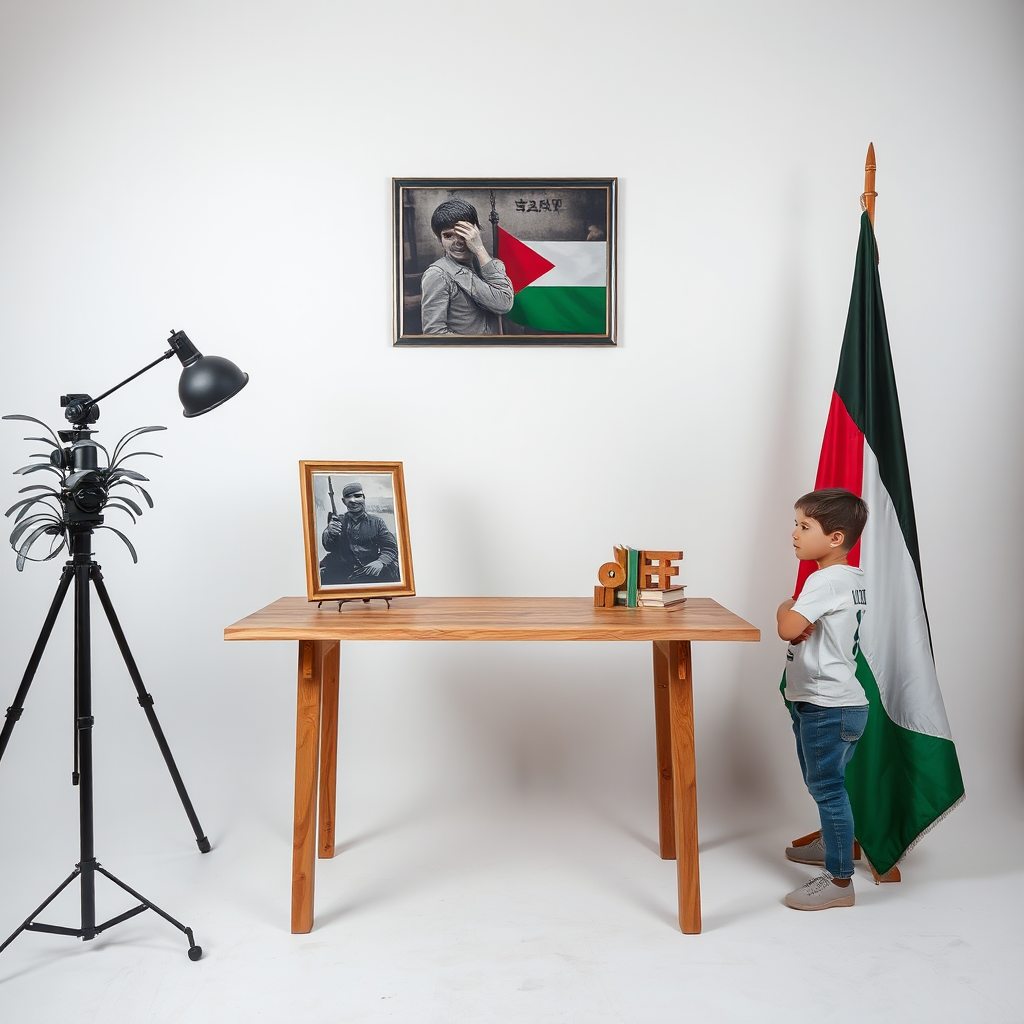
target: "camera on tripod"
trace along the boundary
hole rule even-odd
[[[65,474],[60,499],[66,523],[102,523],[103,518],[100,514],[108,499],[108,470],[99,466],[98,445],[90,439],[94,431],[87,429],[87,425],[98,421],[100,411],[98,405],[90,405],[91,397],[85,394],[67,394],[60,397],[61,407],[65,409],[67,418],[75,424],[75,429],[58,431],[58,436],[67,447],[56,447],[50,454],[50,463]]]

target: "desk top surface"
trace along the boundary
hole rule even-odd
[[[465,597],[406,597],[393,599],[390,609],[380,600],[345,604],[340,612],[335,602],[324,602],[322,609],[300,597],[284,597],[225,628],[224,640],[388,640],[551,641],[574,640],[607,641],[680,640],[721,641],[759,641],[761,631],[710,598],[688,598],[683,605],[667,609],[594,608],[591,598]]]

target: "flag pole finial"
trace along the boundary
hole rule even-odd
[[[875,180],[876,164],[873,143],[869,143],[865,165],[865,184],[861,199],[861,207],[866,211],[873,227],[874,220],[875,200],[877,193],[875,189]]]

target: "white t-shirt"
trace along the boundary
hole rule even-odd
[[[790,645],[787,651],[785,697],[790,702],[802,701],[826,707],[862,706],[868,703],[863,689],[855,674],[860,622],[867,609],[867,593],[864,570],[849,565],[833,565],[816,571],[809,576],[793,609],[817,626],[809,639],[797,645]]]

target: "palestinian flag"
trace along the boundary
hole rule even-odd
[[[515,294],[514,304],[506,317],[513,322],[538,331],[601,335],[608,334],[607,287],[607,241],[522,241],[498,226],[498,255],[504,264]]]
[[[869,611],[861,628],[856,672],[870,703],[869,723],[845,774],[853,811],[856,836],[877,874],[884,875],[942,818],[964,799],[964,786],[936,675],[923,593],[921,567],[905,445],[877,265],[878,261],[873,227],[866,211],[862,218],[850,308],[817,473],[816,488],[843,487],[863,497],[870,509],[864,535],[848,555],[850,564],[864,567],[870,591]],[[798,576],[797,594],[815,565],[804,561]]]

